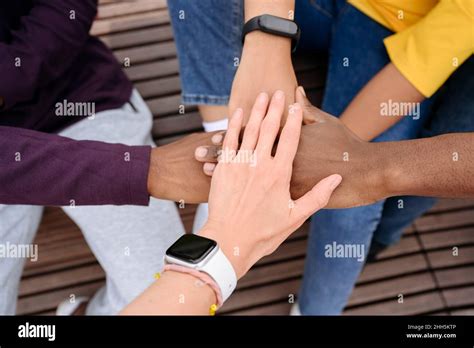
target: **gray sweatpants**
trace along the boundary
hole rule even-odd
[[[173,202],[150,198],[149,207],[129,206],[107,206],[63,207],[64,212],[78,225],[91,249],[106,273],[106,285],[98,291],[88,305],[87,314],[92,315],[116,314],[154,281],[154,274],[162,269],[164,251],[185,231],[176,207]],[[118,109],[97,113],[94,118],[81,121],[62,131],[59,135],[80,140],[93,140],[131,145],[154,145],[151,136],[152,116],[147,106],[137,91],[134,91],[129,103]],[[42,216],[43,207],[22,205],[0,205],[0,244],[21,245],[32,243]],[[25,259],[9,257],[0,259],[0,314],[15,314],[18,288]],[[38,254],[40,260],[42,253],[40,248]]]

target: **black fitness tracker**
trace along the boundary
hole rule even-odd
[[[279,17],[267,14],[259,16],[253,18],[244,24],[242,34],[242,42],[244,42],[246,35],[250,32],[257,30],[270,34],[278,36],[286,37],[292,39],[292,51],[294,52],[297,46],[300,36],[300,29],[297,24],[293,21]]]

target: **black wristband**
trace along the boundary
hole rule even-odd
[[[279,17],[271,15],[262,15],[253,18],[246,22],[243,27],[242,36],[242,42],[244,42],[246,35],[251,32],[257,30],[273,35],[284,37],[292,39],[292,51],[294,52],[297,46],[300,36],[300,30],[297,24],[293,21]]]

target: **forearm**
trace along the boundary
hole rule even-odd
[[[247,34],[244,43],[244,54],[247,48],[257,48],[254,52],[252,49],[252,54],[260,54],[265,53],[264,47],[271,48],[276,58],[285,57],[290,57],[291,45],[291,41],[290,39],[268,34],[258,31],[254,31]],[[259,16],[264,14],[268,14],[288,19],[293,19],[295,3],[295,0],[245,0],[245,8],[244,13],[246,22],[254,17]]]
[[[187,274],[170,271],[165,271],[158,280],[154,283],[143,293],[124,309],[120,314],[127,315],[208,315],[210,311],[211,306],[216,303],[216,297],[214,292],[210,287],[191,275]]]
[[[384,188],[383,196],[412,195],[457,198],[470,198],[474,197],[474,142],[474,133],[460,133],[443,135],[431,138],[398,142],[376,143],[371,144],[374,161],[378,161],[383,164]]]
[[[295,0],[245,0],[245,20],[247,21],[252,18],[264,14],[269,14],[280,17],[284,18],[288,18],[294,11],[295,5]]]
[[[116,205],[147,205],[149,200],[147,189],[147,180],[151,148],[147,146],[130,146],[92,141],[79,141],[56,135],[12,127],[0,127],[0,197],[0,204],[56,205],[60,206],[97,205],[111,204]]]
[[[409,109],[414,122],[417,122],[416,118],[419,117],[419,103],[423,101],[424,97],[396,68],[391,62],[386,66],[368,82],[352,101],[343,113],[340,118],[343,123],[357,135],[362,139],[369,141],[375,138],[405,117],[404,110]],[[413,104],[416,108],[410,108]]]

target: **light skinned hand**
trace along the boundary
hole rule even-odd
[[[238,109],[234,112],[224,139],[222,152],[213,174],[209,202],[209,217],[200,235],[216,240],[234,267],[239,279],[262,257],[271,253],[293,232],[305,222],[312,214],[326,205],[332,193],[342,180],[341,175],[335,174],[324,178],[299,199],[293,202],[290,196],[290,182],[292,174],[292,166],[298,146],[303,116],[302,107],[298,104],[291,105],[285,125],[281,133],[275,154],[272,157],[272,149],[280,129],[280,122],[285,109],[285,94],[281,91],[276,91],[269,105],[269,96],[265,93],[260,94],[252,109],[249,121],[243,135],[242,141],[239,147],[239,135],[243,121],[243,109]]]

